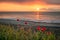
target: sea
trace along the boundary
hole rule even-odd
[[[34,21],[41,22],[54,23],[60,23],[60,12],[0,12],[0,19],[16,19],[25,20]]]

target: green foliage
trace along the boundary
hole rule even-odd
[[[37,31],[32,31],[32,28],[29,28],[25,30],[24,27],[23,27],[16,29],[12,26],[8,25],[0,25],[0,40],[55,40],[55,35],[52,33],[49,35],[48,36],[46,32],[39,31],[35,32]]]

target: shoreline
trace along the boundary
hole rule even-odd
[[[53,26],[58,27],[60,27],[60,23],[53,23],[41,22],[30,21],[26,20],[22,20],[16,21],[16,18],[15,20],[9,19],[0,19],[0,25],[1,23],[4,24],[14,24],[15,25],[20,24],[21,25],[25,25],[24,23],[25,22],[29,23],[27,24],[26,25],[28,26],[39,26],[37,25],[42,26],[48,26],[55,27]]]

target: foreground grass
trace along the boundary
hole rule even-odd
[[[36,30],[32,30],[32,28],[30,27],[26,29],[24,27],[16,28],[16,30],[13,26],[9,25],[0,25],[0,40],[55,40],[55,34],[49,31],[48,32],[45,30],[42,31],[41,28],[37,28]]]

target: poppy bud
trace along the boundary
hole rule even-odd
[[[27,24],[27,22],[24,23]]]
[[[19,21],[19,19],[16,20]]]

